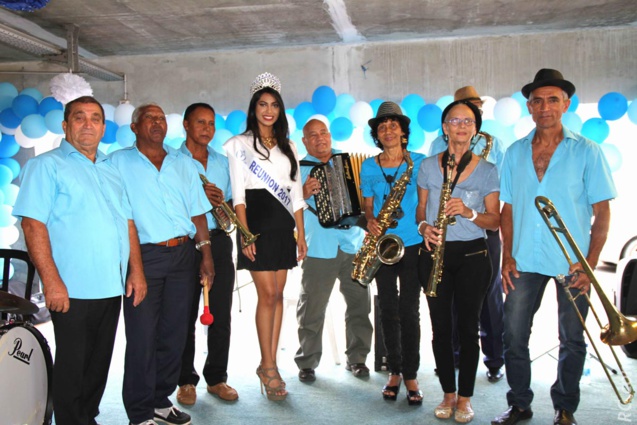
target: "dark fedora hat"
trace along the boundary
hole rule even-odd
[[[521,91],[525,98],[529,98],[531,92],[536,89],[541,87],[552,86],[558,87],[565,91],[570,99],[575,92],[575,86],[570,82],[564,79],[562,74],[560,71],[552,69],[541,69],[536,74],[533,82],[524,86]]]
[[[379,123],[382,120],[386,118],[395,118],[401,120],[405,122],[407,126],[410,124],[410,118],[404,115],[399,105],[395,103],[390,101],[386,101],[381,104],[378,109],[376,117],[369,120],[368,119],[368,123],[371,128],[375,128]]]

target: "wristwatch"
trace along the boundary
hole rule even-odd
[[[476,210],[472,209],[471,212],[472,210],[472,216],[469,218],[467,219],[471,222],[472,222],[477,218],[478,214]]]
[[[211,243],[211,241],[209,240],[203,240],[195,244],[196,249],[200,251],[201,247],[205,246],[206,245],[210,245]]]

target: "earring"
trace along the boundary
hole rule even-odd
[[[408,143],[408,141],[406,137],[402,136],[401,139],[401,144],[403,145],[407,145]]]
[[[444,132],[442,137],[445,142],[448,142],[449,138],[447,134],[445,133]]]

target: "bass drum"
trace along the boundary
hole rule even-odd
[[[37,329],[29,323],[12,323],[0,327],[0,413],[2,417],[2,424],[26,424],[30,425],[51,424],[52,410],[51,390],[52,380],[52,358],[47,341]]]
[[[615,305],[624,316],[637,316],[637,258],[624,258],[617,264],[616,275],[619,279],[617,283],[615,299]],[[631,358],[637,358],[637,342],[633,342],[626,345],[620,346],[627,356]]]

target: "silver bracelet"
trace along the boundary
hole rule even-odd
[[[429,225],[429,224],[426,220],[422,220],[422,221],[418,223],[417,230],[418,234],[422,236],[424,236],[420,229],[421,225],[424,224]]]
[[[200,251],[202,246],[209,245],[211,244],[211,241],[209,240],[203,240],[199,242],[198,241],[195,246],[198,251]]]

